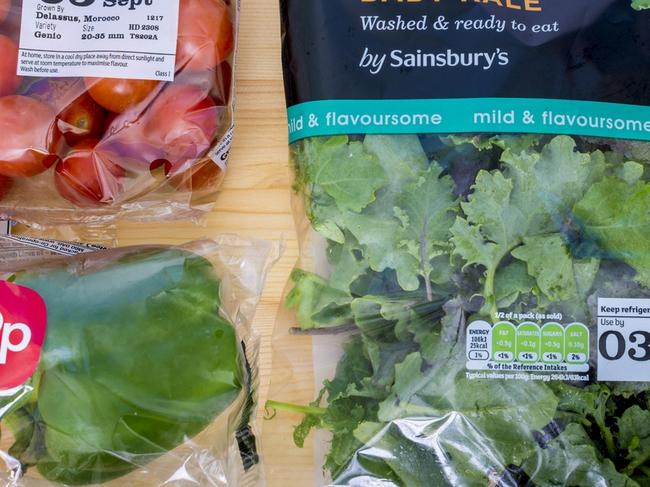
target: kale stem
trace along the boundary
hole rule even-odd
[[[489,306],[490,318],[494,318],[497,316],[498,310],[495,292],[495,279],[497,270],[501,262],[510,252],[522,243],[518,240],[500,254],[496,256],[492,266],[488,266],[484,287],[484,295],[486,300],[486,304]]]
[[[326,414],[327,410],[323,408],[311,406],[303,406],[294,404],[268,400],[265,405],[265,409],[269,409],[290,412],[305,414],[318,415],[322,415]]]
[[[425,276],[426,295],[427,297],[428,302],[432,302],[433,300],[433,293],[431,284],[428,276]]]
[[[496,317],[498,310],[496,301],[494,285],[495,285],[496,266],[491,267],[486,274],[486,279],[484,289],[485,298],[489,307],[490,318]]]
[[[318,336],[319,335],[333,335],[356,332],[361,332],[361,331],[356,324],[349,324],[347,325],[343,325],[327,327],[315,328],[304,330],[300,328],[294,327],[289,330],[289,333],[293,335]]]
[[[612,433],[606,426],[602,425],[601,428],[601,434],[605,443],[606,448],[610,457],[616,457],[616,449]]]
[[[422,231],[420,237],[419,251],[420,255],[421,264],[424,276],[426,291],[427,301],[429,302],[433,301],[433,293],[431,284],[430,279],[430,272],[426,272],[429,270],[430,264],[426,263],[428,262],[427,249],[426,245],[429,221],[426,220]]]
[[[646,461],[650,460],[650,452],[647,452],[642,456],[629,463],[629,465],[625,468],[624,472],[628,475],[632,475],[635,470],[643,465]]]

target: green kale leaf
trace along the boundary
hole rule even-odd
[[[619,472],[611,460],[602,457],[582,426],[573,422],[555,439],[524,465],[524,469],[539,487],[578,487],[602,485],[612,487],[638,487],[637,483],[626,475]]]
[[[464,216],[458,216],[452,228],[454,253],[462,258],[466,265],[477,264],[485,267],[485,280],[483,294],[485,301],[484,313],[493,313],[497,310],[495,283],[496,272],[503,261],[520,246],[529,246],[529,250],[521,249],[519,254],[522,259],[532,260],[536,238],[542,238],[559,232],[564,220],[569,218],[571,209],[581,196],[605,172],[605,159],[602,153],[585,154],[577,152],[575,142],[569,137],[560,136],[553,139],[544,147],[541,153],[514,153],[509,150],[504,151],[501,158],[505,168],[493,172],[481,171],[477,176],[473,193],[469,196],[468,201],[461,204]],[[536,271],[539,287],[551,293],[548,298],[552,300],[558,295],[570,296],[579,284],[575,281],[589,276],[571,276],[566,270],[562,272],[564,281],[560,284],[547,282],[549,276],[540,276],[539,267],[529,262],[529,271]],[[567,251],[555,236],[552,258],[566,263]],[[597,264],[588,262],[587,274]]]
[[[330,196],[335,202],[339,209],[344,210],[360,211],[375,199],[375,191],[382,187],[386,182],[386,175],[378,160],[366,150],[362,142],[348,142],[347,137],[338,137],[309,139],[303,142],[302,155],[297,160],[304,164],[301,168],[302,177],[312,186],[312,195],[317,196],[323,193]]]
[[[367,287],[359,290],[361,279],[372,283],[379,276],[394,272],[396,289],[406,292],[423,290],[427,300],[434,301],[437,283],[446,284],[449,280],[449,238],[454,214],[459,208],[452,180],[437,163],[428,160],[416,136],[366,136],[362,143],[342,137],[307,140],[302,143],[294,162],[300,175],[298,188],[306,193],[313,227],[328,240],[328,258],[331,268],[330,277],[324,278],[301,271],[293,273],[294,288],[287,298],[287,305],[295,309],[302,329],[309,329],[353,324],[349,308],[353,298],[376,293]],[[364,166],[373,165],[372,174],[391,174],[390,178],[373,176],[372,197],[367,193],[353,205],[345,192],[333,191],[328,168],[343,159],[354,168],[361,156]]]
[[[457,199],[452,195],[453,185],[450,177],[442,175],[440,169],[434,161],[415,181],[404,186],[399,193],[389,193],[384,200],[381,195],[377,202],[360,214],[349,212],[339,215],[339,225],[349,231],[360,244],[362,254],[366,257],[372,270],[378,273],[392,268],[397,274],[398,282],[403,289],[409,291],[418,290],[423,280],[427,289],[427,296],[431,298],[430,277],[432,270],[431,260],[435,257],[449,252],[448,242],[449,230],[453,222],[453,213],[457,207]]]
[[[622,260],[637,271],[636,280],[646,287],[650,287],[650,184],[640,181],[630,185],[625,181],[615,177],[606,177],[591,187],[580,201],[575,206],[574,211],[577,221],[587,236],[593,239],[604,254],[603,258]]]
[[[636,469],[645,463],[650,460],[650,410],[642,409],[639,405],[634,405],[626,410],[618,419],[618,445],[621,450],[628,452],[627,458],[631,463],[625,468],[625,472],[631,475]]]
[[[584,300],[592,286],[599,268],[600,261],[595,258],[575,259],[570,255],[568,247],[560,234],[550,234],[530,237],[524,237],[522,245],[512,251],[511,255],[527,264],[528,274],[534,278],[542,293],[551,301]]]
[[[408,356],[404,362],[396,366],[396,375],[393,394],[379,405],[378,418],[381,422],[388,423],[397,419],[412,417],[444,418],[448,415],[460,414],[468,424],[477,429],[501,459],[500,465],[519,464],[535,449],[534,432],[546,426],[554,416],[557,405],[557,399],[550,389],[543,384],[535,382],[472,380],[457,376],[458,369],[449,364],[428,369],[418,352]]]
[[[350,306],[353,298],[348,291],[335,288],[326,280],[315,274],[297,269],[292,272],[291,276],[293,287],[286,297],[286,306],[293,308],[300,321],[301,328],[306,330],[316,328],[344,325],[351,323],[352,316]]]

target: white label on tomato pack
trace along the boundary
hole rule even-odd
[[[18,67],[18,75],[46,77],[100,77],[170,81],[174,79],[179,12],[179,0],[23,0]]]
[[[597,377],[598,381],[615,381],[650,382],[650,299],[624,299],[598,298],[598,364]]]
[[[215,148],[210,152],[209,156],[221,169],[226,170],[228,161],[233,141],[234,133],[234,125],[230,125],[232,126],[226,132]]]

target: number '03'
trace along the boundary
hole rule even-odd
[[[601,356],[607,360],[614,361],[621,359],[626,351],[627,345],[624,335],[618,331],[611,330],[602,334],[599,340],[599,351]],[[641,362],[650,361],[650,332],[642,331],[635,331],[629,334],[629,342],[634,345],[627,350],[627,354],[632,360]],[[615,353],[609,353],[608,346],[611,342],[616,345]]]

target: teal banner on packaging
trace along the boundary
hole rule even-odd
[[[290,107],[288,111],[290,143],[307,137],[346,134],[398,134],[431,133],[451,134],[466,133],[525,133],[577,135],[650,141],[650,107],[600,102],[549,99],[519,98],[465,98],[459,99],[367,100],[331,100],[307,102]]]

